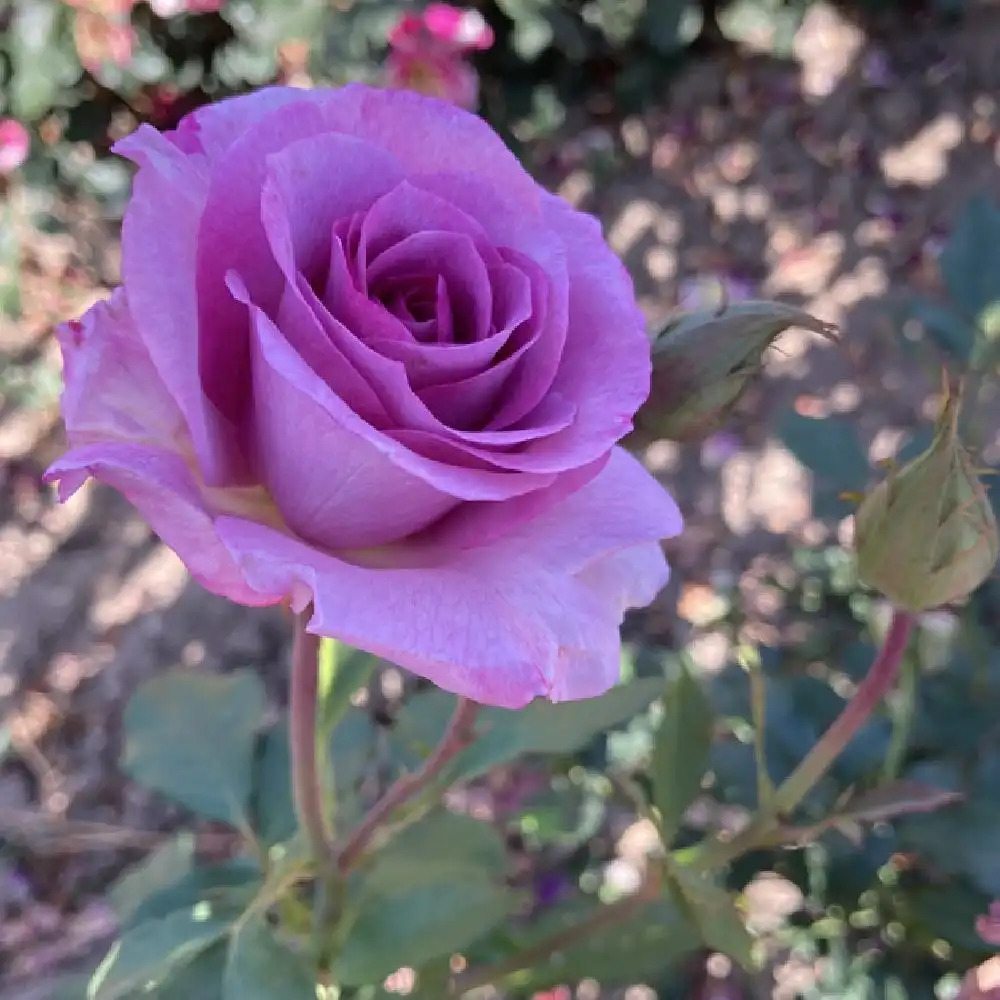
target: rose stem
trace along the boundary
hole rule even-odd
[[[760,813],[736,835],[728,839],[717,839],[698,852],[694,863],[700,868],[710,870],[725,864],[758,845],[760,839],[771,832],[777,821],[793,811],[822,777],[891,689],[897,677],[902,659],[907,647],[914,620],[912,614],[895,609],[890,625],[881,647],[870,669],[843,710],[792,773],[775,792],[771,809]]]
[[[431,783],[452,759],[472,742],[474,735],[474,725],[479,706],[471,700],[460,697],[450,721],[440,742],[418,771],[399,777],[373,807],[337,855],[337,864],[341,874],[350,871],[362,856],[375,833],[393,811]]]
[[[896,610],[881,648],[868,673],[840,714],[790,776],[775,792],[771,809],[757,817],[735,836],[727,840],[716,840],[697,852],[691,863],[701,870],[715,870],[756,846],[770,832],[778,818],[796,807],[826,772],[836,758],[865,723],[878,703],[888,694],[895,680],[908,643],[914,620],[911,614]],[[492,967],[470,970],[453,980],[453,995],[459,996],[478,986],[495,984],[497,980],[529,967],[534,963],[596,932],[629,918],[647,897],[644,888],[638,894],[610,905],[599,907],[581,922],[563,930],[535,946]]]

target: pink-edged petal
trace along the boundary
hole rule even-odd
[[[352,84],[336,90],[318,91],[327,127],[335,131],[343,131],[381,146],[396,156],[412,175],[451,172],[479,176],[485,184],[503,192],[523,212],[537,212],[540,189],[493,129],[482,119],[449,103],[404,90],[383,90],[359,84]]]
[[[600,557],[648,542],[677,536],[683,528],[683,519],[673,498],[636,458],[620,447],[615,447],[599,475],[550,511],[522,527],[506,541],[513,550],[530,553],[541,561],[570,573],[578,573]]]
[[[256,307],[251,307],[255,334],[252,355],[254,399],[254,440],[262,478],[289,526],[302,538],[330,548],[366,548],[399,540],[431,524],[455,506],[458,501],[393,462],[391,456],[374,446],[371,435],[358,434],[359,419],[351,411],[349,420],[344,418],[347,407],[339,399],[337,407],[324,407],[316,397],[330,392],[291,349],[272,322]]]
[[[290,598],[298,611],[314,606],[309,631],[330,636],[383,657],[455,693],[486,703],[517,709],[549,688],[543,670],[557,655],[554,640],[538,619],[523,615],[520,606],[532,597],[538,604],[550,600],[545,576],[524,580],[514,601],[505,585],[507,581],[477,572],[477,566],[448,566],[436,570],[367,568],[338,560],[268,528],[237,519],[220,519],[220,534],[252,584],[276,599]]]
[[[197,136],[197,148],[204,153],[210,163],[221,160],[232,145],[262,118],[293,103],[312,100],[311,91],[290,87],[273,86],[256,90],[249,94],[229,98],[209,104],[195,110],[182,119],[176,131],[184,134],[183,143],[189,146],[193,145],[193,139]]]
[[[649,394],[651,365],[645,320],[636,303],[632,282],[624,266],[604,241],[599,221],[572,208],[563,199],[547,194],[543,202],[545,215],[553,230],[561,235],[566,246],[570,279],[569,330],[553,389],[574,394],[582,406],[575,433],[584,440],[618,440],[631,429],[633,415]],[[567,442],[554,440],[541,444],[539,450],[565,448]]]
[[[202,163],[186,155],[153,128],[144,125],[116,145],[116,150],[139,165],[133,185],[133,195],[122,226],[122,269],[131,315],[161,380],[183,413],[205,480],[215,485],[246,480],[246,469],[234,428],[223,420],[202,392],[197,366],[198,309],[194,278],[198,228],[208,181]]]
[[[596,478],[547,512],[494,543],[457,553],[442,563],[392,568],[393,549],[380,553],[383,567],[346,561],[321,553],[266,527],[223,518],[218,531],[256,589],[279,598],[289,597],[300,611],[312,603],[314,612],[308,628],[384,657],[450,691],[487,704],[517,709],[539,694],[557,700],[597,696],[619,679],[619,627],[624,610],[638,598],[647,598],[666,578],[665,563],[655,544],[660,532],[673,532],[678,518],[672,502],[632,460],[615,453]],[[601,503],[608,503],[608,517],[602,520]],[[613,515],[621,515],[624,524],[613,523]]]
[[[587,465],[563,474],[547,487],[522,496],[499,502],[468,502],[461,505],[422,535],[414,544],[432,561],[443,561],[453,557],[456,552],[490,546],[502,540],[524,524],[538,518],[594,479],[602,470],[611,456],[607,455]]]
[[[54,464],[45,475],[48,481],[58,481],[61,500],[67,500],[90,476],[116,489],[134,505],[160,538],[179,555],[193,576],[208,590],[242,604],[256,606],[276,603],[276,599],[258,591],[249,584],[228,549],[219,542],[213,515],[189,469],[180,456],[163,449],[128,443],[104,443],[75,448]]]
[[[188,439],[183,417],[155,368],[131,316],[124,288],[118,287],[108,300],[96,303],[81,318],[62,325],[57,330],[64,366],[63,416],[69,439],[73,445],[105,441],[126,441],[169,447],[183,447]]]

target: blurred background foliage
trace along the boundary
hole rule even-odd
[[[859,360],[860,406],[839,408],[816,395],[797,395],[770,412],[751,396],[734,430],[679,455],[652,447],[650,461],[681,492],[693,539],[721,517],[711,498],[722,467],[774,438],[807,478],[811,520],[779,547],[751,532],[730,560],[714,558],[728,543],[725,531],[675,557],[677,614],[662,607],[628,622],[625,674],[637,684],[692,670],[711,699],[714,735],[701,794],[686,814],[677,843],[691,843],[700,832],[734,825],[758,797],[750,676],[758,670],[766,685],[764,746],[770,777],[779,782],[813,744],[870,664],[887,609],[859,583],[845,530],[853,495],[871,482],[886,448],[873,446],[881,425],[892,425],[896,459],[915,454],[928,440],[926,401],[943,365],[968,374],[979,390],[967,434],[986,464],[998,463],[995,376],[1000,329],[1000,210],[993,194],[961,190],[944,234],[913,212],[937,280],[898,274],[887,307],[890,334]],[[897,691],[794,818],[809,847],[757,852],[732,868],[728,878],[767,957],[767,974],[754,981],[680,934],[676,950],[629,932],[588,957],[595,977],[646,983],[660,998],[782,996],[950,1000],[967,970],[990,956],[974,922],[1000,894],[1000,582],[991,579],[965,607],[923,616]],[[17,178],[0,179],[0,314],[37,311],[39,282],[23,283],[24,227],[55,239],[72,232],[78,263],[98,286],[115,280],[114,248],[91,236],[120,219],[129,191],[130,170],[109,152],[113,141],[143,121],[167,129],[200,104],[275,81],[316,85],[381,79],[389,30],[413,4],[392,0],[244,0],[138,3],[121,0],[0,0],[0,113],[29,125],[32,152]],[[98,607],[89,569],[74,577],[73,552],[110,552],[129,514],[114,504],[66,529],[39,497],[38,474],[51,443],[29,457],[4,444],[2,544],[28,552],[4,594],[3,627],[23,629],[5,647],[17,709],[5,717],[1,774],[29,790],[3,810],[1,971],[16,995],[67,956],[18,963],[18,952],[39,935],[70,937],[92,900],[149,851],[150,841],[123,838],[84,866],[64,859],[97,831],[66,828],[102,816],[218,837],[230,819],[149,767],[169,767],[144,723],[141,691],[121,723],[132,740],[123,771],[181,803],[180,812],[148,798],[130,812],[119,786],[88,799],[50,777],[57,745],[92,739],[49,676],[85,643],[46,635],[25,646],[19,589],[48,616],[82,614],[38,599],[36,584]],[[636,168],[627,118],[675,101],[674,81],[709,59],[728,83],[761,54],[778,65],[789,63],[811,0],[497,0],[476,5],[496,34],[496,45],[472,58],[480,77],[481,110],[545,183],[583,164],[597,187]],[[477,766],[461,807],[502,832],[507,875],[526,902],[518,924],[478,943],[473,959],[501,956],[590,895],[612,900],[633,885],[644,851],[632,793],[649,789],[653,739],[663,708],[644,687],[635,705],[594,707],[557,725],[546,713],[524,719]],[[153,640],[151,658],[202,662],[187,645],[212,633],[207,660],[228,673],[251,662],[269,679],[267,693],[245,679],[244,715],[226,731],[262,770],[284,771],[287,752],[282,722],[259,729],[262,703],[281,699],[286,622],[276,619],[241,647],[229,613],[201,596],[176,598],[186,637]],[[381,781],[424,753],[446,714],[446,697],[414,687],[380,664],[364,698],[340,727],[337,755],[352,791],[365,795],[372,767]],[[919,72],[943,62],[920,47],[967,16],[963,0],[847,0],[833,5],[846,21],[872,33],[917,24],[911,54]],[[51,409],[60,385],[51,352],[41,341],[15,335],[2,343],[0,417]],[[289,835],[288,800],[262,801],[249,789],[255,828],[268,843]],[[90,610],[87,628],[126,659],[150,642]],[[56,736],[25,737],[19,726],[43,693],[69,721]],[[511,994],[567,1000],[558,969],[542,969]],[[914,191],[897,184],[894,204],[866,208],[897,235],[909,224],[896,216]],[[96,703],[120,707],[140,677],[123,661],[124,680]],[[873,89],[887,88],[892,74],[872,53],[863,68]],[[726,295],[744,298],[759,276],[727,275]],[[705,143],[681,105],[678,143]],[[119,736],[99,750],[104,775],[117,770]],[[151,544],[142,534],[121,562],[138,565]],[[817,219],[827,190],[819,181],[808,196]],[[83,680],[77,697],[93,712],[93,680]],[[870,171],[862,154],[831,169]],[[890,788],[890,802],[864,797],[877,786]],[[115,920],[129,905],[119,882]],[[57,567],[55,582],[38,567],[48,559]],[[996,133],[996,104],[981,115]],[[1000,516],[1000,481],[988,480]],[[103,944],[113,924],[83,942]],[[722,85],[720,103],[739,103]]]

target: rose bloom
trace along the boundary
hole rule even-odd
[[[308,629],[385,657],[449,690],[485,703],[517,708],[537,696],[573,700],[600,694],[619,680],[619,625],[625,608],[649,603],[668,577],[659,539],[680,531],[677,506],[639,463],[615,445],[649,390],[650,351],[629,278],[602,238],[599,224],[539,187],[484,121],[451,105],[409,92],[352,86],[338,90],[269,89],[198,110],[165,135],[145,125],[115,147],[139,166],[123,227],[123,286],[59,332],[65,368],[63,411],[72,450],[48,471],[65,499],[91,475],[123,492],[207,589],[250,606],[289,602],[298,613],[312,607]]]
[[[134,30],[129,22],[127,13],[105,14],[82,6],[76,11],[73,28],[74,42],[78,57],[84,68],[92,73],[98,73],[106,63],[124,67],[130,62],[136,38]]]
[[[0,176],[10,174],[24,163],[29,153],[30,147],[30,136],[24,125],[15,119],[9,118],[0,118]]]
[[[405,13],[389,34],[390,51],[387,58],[385,76],[388,87],[409,89],[444,99],[471,110],[478,104],[479,76],[465,57],[470,51],[490,49],[494,39],[493,32],[478,11],[457,9],[447,4],[430,4],[421,14]]]

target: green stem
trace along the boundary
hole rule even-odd
[[[759,845],[771,842],[771,835],[783,816],[790,814],[824,775],[839,755],[868,719],[876,706],[891,690],[907,647],[914,620],[910,613],[896,610],[881,648],[868,673],[840,714],[793,772],[774,793],[771,810],[759,813],[749,824],[729,839],[717,839],[696,852],[694,863],[702,870],[714,870]]]
[[[324,815],[319,742],[317,736],[318,690],[318,656],[320,637],[306,631],[306,613],[296,618],[293,646],[290,688],[290,733],[293,797],[297,817],[309,844],[311,853],[320,869],[329,868],[333,858],[332,839]]]
[[[610,904],[597,907],[582,921],[552,935],[536,945],[526,949],[508,959],[493,965],[467,971],[456,976],[452,981],[450,995],[460,997],[479,987],[498,984],[507,977],[530,967],[606,928],[611,927],[631,917],[657,894],[657,888],[646,886],[645,890]]]
[[[352,870],[364,854],[371,840],[395,810],[430,785],[452,759],[472,742],[478,705],[468,699],[460,698],[442,740],[418,771],[412,774],[405,774],[396,780],[381,799],[376,803],[337,855],[337,867],[342,874]]]
[[[839,716],[790,776],[772,795],[772,808],[761,814],[732,839],[715,841],[695,854],[691,864],[702,871],[720,867],[746,851],[768,841],[782,815],[792,811],[824,774],[892,687],[908,642],[913,620],[910,614],[896,610],[883,644],[869,672]],[[647,885],[641,893],[611,905],[599,907],[580,922],[555,934],[536,945],[496,965],[471,970],[456,977],[452,984],[452,996],[460,996],[477,987],[493,984],[633,915],[640,906],[659,890]],[[758,722],[762,721],[762,713],[758,712]]]
[[[328,969],[334,929],[338,919],[343,890],[342,880],[336,867],[333,839],[325,814],[324,775],[326,771],[325,750],[326,740],[322,738],[318,702],[320,637],[306,631],[307,612],[296,618],[293,646],[290,691],[290,741],[292,764],[293,800],[300,827],[305,835],[316,869],[313,903],[313,937],[316,962],[321,973]]]

